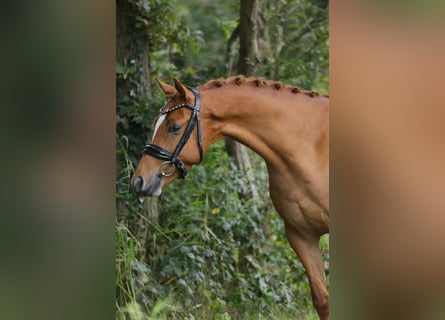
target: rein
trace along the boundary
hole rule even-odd
[[[166,160],[161,164],[160,169],[161,175],[166,177],[170,176],[175,172],[176,168],[179,170],[181,179],[189,175],[184,163],[178,157],[180,153],[189,139],[194,128],[195,121],[197,125],[197,129],[198,145],[200,157],[199,163],[202,161],[203,157],[202,138],[200,120],[200,113],[201,99],[198,90],[193,87],[186,87],[195,95],[195,102],[194,106],[187,103],[172,107],[166,110],[159,109],[161,114],[167,114],[175,110],[185,107],[192,110],[192,114],[185,130],[176,148],[173,153],[171,153],[165,149],[157,145],[151,143],[146,145],[143,150],[143,153],[154,157],[161,160]]]

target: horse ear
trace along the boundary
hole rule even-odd
[[[158,79],[155,80],[159,83],[158,84],[163,91],[166,96],[166,97],[170,98],[171,97],[177,93],[177,91],[174,87],[167,84],[163,82]]]
[[[177,91],[182,97],[186,97],[187,95],[187,89],[180,81],[173,77],[173,80],[175,84],[175,87]]]

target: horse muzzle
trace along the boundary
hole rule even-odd
[[[132,179],[132,185],[133,189],[138,195],[143,196],[152,196],[157,197],[158,195],[159,197],[162,192],[162,175],[160,174],[154,174],[149,180],[145,179],[141,176],[137,176]]]

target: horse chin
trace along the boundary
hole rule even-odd
[[[161,195],[162,191],[162,187],[160,187],[150,196],[155,197],[159,197]]]

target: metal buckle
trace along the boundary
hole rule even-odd
[[[164,177],[168,177],[172,175],[176,170],[176,166],[170,161],[164,161],[160,166],[160,171],[162,176]],[[168,166],[170,167],[167,167]],[[167,169],[169,170],[166,170]]]

